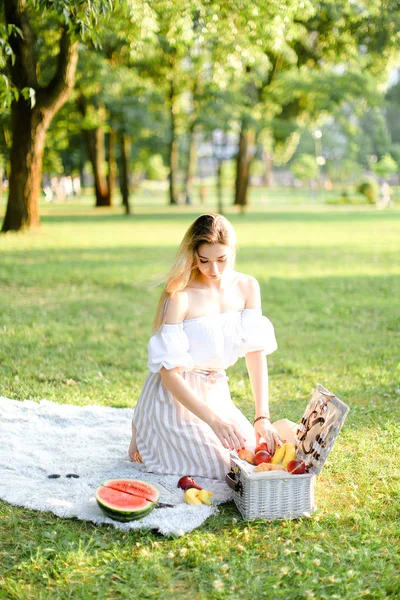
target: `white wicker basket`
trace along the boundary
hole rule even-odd
[[[318,385],[299,424],[296,434],[296,447],[297,457],[302,458],[307,466],[307,473],[300,475],[292,475],[284,471],[253,472],[254,467],[238,457],[237,453],[231,452],[231,469],[226,478],[228,485],[232,488],[236,505],[245,520],[257,518],[268,520],[290,519],[312,514],[315,509],[314,498],[314,490],[316,478],[326,460],[349,410],[347,406],[322,386]]]

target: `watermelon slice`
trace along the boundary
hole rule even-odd
[[[118,521],[127,522],[133,520],[142,518],[151,512],[155,508],[156,503],[148,500],[142,496],[130,494],[105,486],[100,486],[96,492],[96,501],[104,513],[111,518]]]
[[[157,502],[160,495],[159,490],[153,485],[143,481],[134,479],[112,479],[104,482],[103,486],[114,490],[124,492],[136,496],[142,497],[151,502]]]

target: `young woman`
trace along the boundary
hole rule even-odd
[[[235,271],[236,237],[233,227],[222,215],[208,214],[199,217],[186,232],[160,299],[154,324],[155,332],[148,345],[148,360],[149,372],[134,412],[129,456],[133,462],[143,462],[147,470],[151,472],[198,476],[223,479],[229,468],[229,450],[246,447],[253,450],[261,436],[271,450],[282,441],[270,418],[268,399],[268,375],[265,355],[273,352],[277,347],[273,327],[270,321],[262,315],[259,285],[253,277]],[[225,370],[240,358],[245,357],[255,403],[254,427],[232,402]]]

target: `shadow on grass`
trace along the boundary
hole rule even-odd
[[[33,248],[13,249],[3,254],[1,267],[13,266],[13,262],[21,266],[28,265],[31,270],[33,265],[49,267],[58,266],[63,262],[69,266],[77,266],[84,271],[99,268],[122,266],[131,266],[134,274],[136,267],[154,265],[166,263],[168,269],[178,248],[174,246],[163,246],[162,241],[159,246],[143,245],[108,246],[92,247],[80,246],[78,239],[73,247],[37,249]],[[371,249],[359,250],[354,246],[341,244],[337,246],[301,245],[276,245],[269,247],[254,244],[242,247],[238,254],[237,263],[252,263],[257,270],[261,270],[266,264],[287,265],[295,263],[299,265],[310,264],[312,269],[316,264],[325,263],[328,268],[340,268],[344,265],[347,269],[351,265],[363,265],[367,262],[384,264],[386,260],[398,264],[398,253],[396,249]],[[268,275],[274,275],[272,271]]]
[[[356,211],[354,208],[342,210],[323,206],[316,210],[312,207],[304,210],[286,210],[282,211],[274,209],[263,211],[252,210],[247,213],[239,214],[233,211],[233,206],[226,214],[227,218],[234,223],[286,222],[291,223],[313,223],[317,222],[326,223],[340,223],[374,221],[382,222],[387,221],[400,220],[400,211],[395,209],[377,212],[375,207],[362,207]],[[155,222],[191,222],[200,215],[211,211],[205,211],[200,207],[190,207],[188,211],[185,207],[172,207],[170,214],[167,207],[160,207],[148,212],[140,212],[132,215],[95,213],[95,211],[84,214],[45,215],[41,217],[42,224],[75,223],[107,223],[114,224],[118,223],[145,224]]]
[[[160,273],[170,264],[159,248],[117,248],[44,250],[12,251],[4,256],[0,272],[0,295],[4,323],[11,332],[2,334],[11,356],[21,355],[20,345],[25,334],[34,342],[29,360],[40,365],[42,358],[41,343],[64,344],[63,336],[72,338],[78,364],[83,363],[85,355],[96,355],[100,341],[128,354],[132,365],[135,353],[128,340],[133,331],[130,320],[134,320],[137,339],[144,348],[150,334],[150,323],[161,288],[155,288],[156,270]],[[260,276],[264,311],[275,324],[280,352],[271,359],[273,381],[302,381],[305,390],[320,372],[326,381],[346,383],[346,396],[357,400],[365,395],[357,375],[360,370],[370,370],[371,381],[375,378],[379,387],[374,393],[389,393],[389,380],[384,385],[375,371],[380,364],[384,373],[395,370],[400,318],[394,307],[394,299],[400,295],[400,275],[379,273],[371,275],[331,274],[320,276],[305,273],[304,269],[294,277]],[[343,249],[292,247],[289,252],[301,256],[304,252],[304,264],[313,263],[341,265],[341,254],[357,266],[368,260],[368,255]],[[241,256],[245,261],[254,260],[256,269],[260,268],[264,248],[246,246]],[[274,247],[268,253],[271,264],[287,263],[288,251],[286,247]],[[233,378],[241,376],[242,366],[233,369]],[[384,256],[391,261],[395,254],[387,252]],[[55,339],[48,331],[54,323]],[[12,329],[20,332],[18,337],[12,337]],[[292,407],[293,400],[286,399],[286,405]],[[118,333],[105,328],[114,325]],[[350,381],[351,374],[357,378],[355,382]],[[99,360],[104,363],[104,356],[99,355]]]

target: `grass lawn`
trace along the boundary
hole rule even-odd
[[[399,351],[400,311],[400,208],[382,211],[367,207],[277,206],[264,205],[243,216],[227,210],[239,237],[238,269],[257,276],[262,288],[264,313],[274,322],[279,348],[269,359],[271,416],[298,420],[319,381],[350,405],[350,414],[316,486],[317,513],[310,519],[279,522],[243,521],[232,503],[221,506],[220,513],[191,534],[171,540],[150,532],[125,532],[13,507],[0,501],[0,598],[13,599],[190,599],[317,599],[399,598],[399,483],[398,460],[400,377]],[[42,231],[0,237],[0,395],[16,399],[42,399],[79,404],[96,403],[118,407],[134,407],[146,372],[146,345],[162,279],[187,226],[198,214],[199,207],[137,207],[135,215],[127,219],[118,209],[109,211],[50,205],[43,208]],[[243,360],[229,370],[233,398],[248,417],[253,418],[253,403]]]

